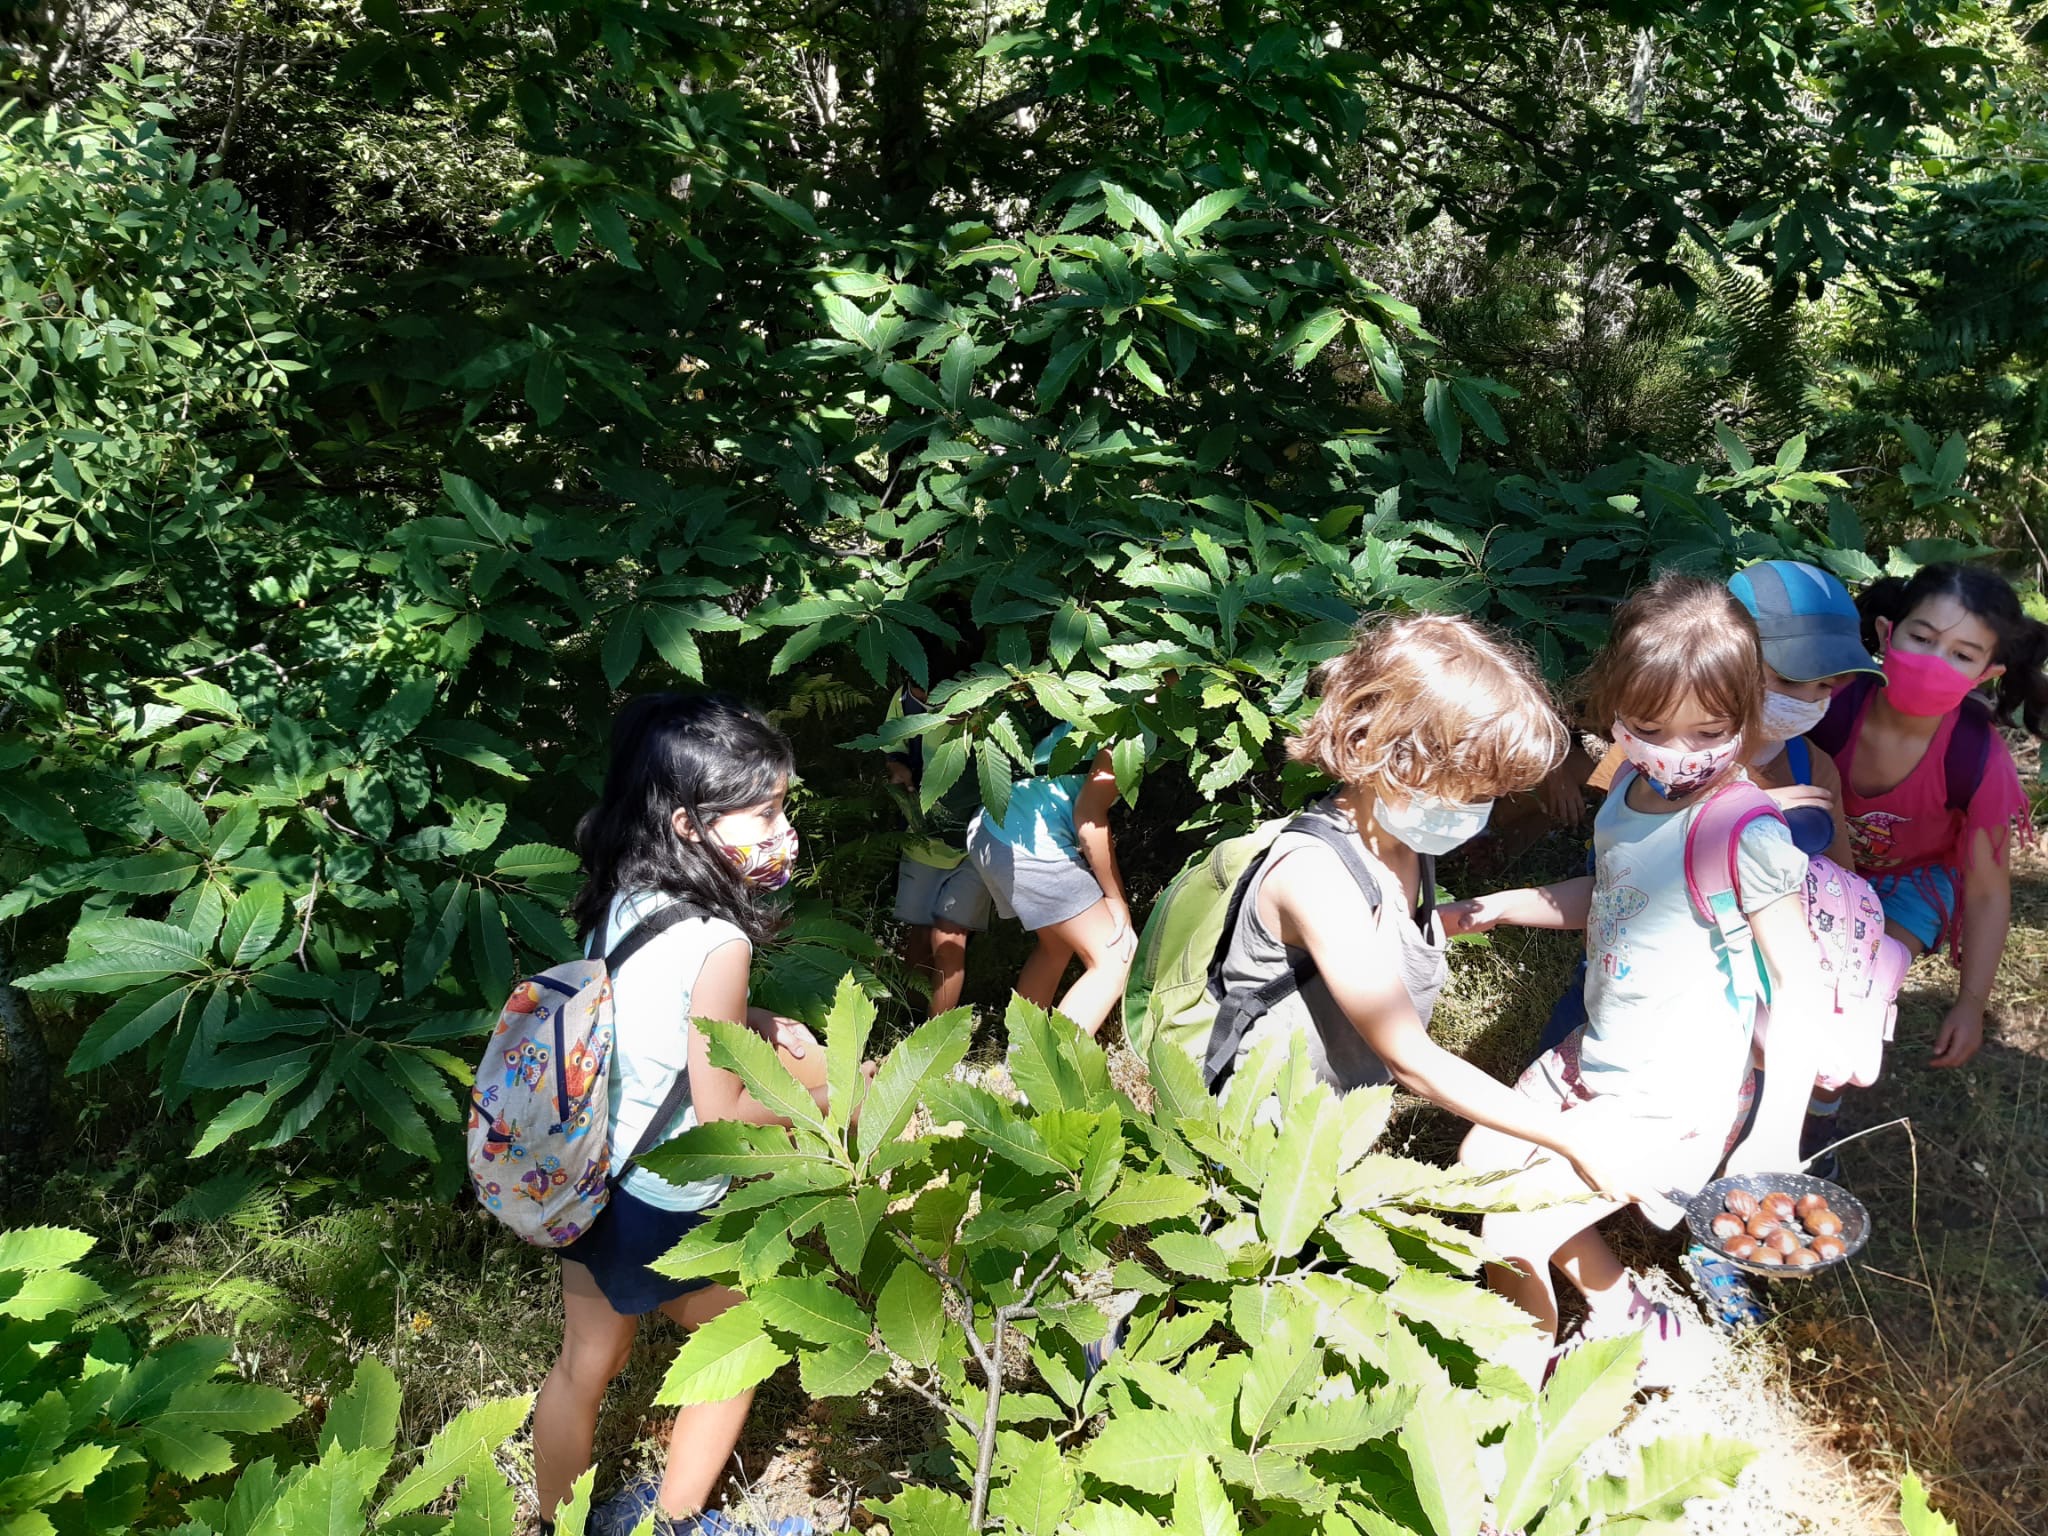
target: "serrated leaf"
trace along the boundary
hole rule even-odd
[[[927,1366],[935,1363],[945,1321],[939,1282],[915,1262],[907,1259],[897,1264],[877,1297],[876,1320],[883,1342],[892,1352],[914,1365]]]
[[[351,1385],[332,1400],[317,1441],[322,1451],[333,1445],[345,1451],[391,1448],[397,1440],[402,1395],[395,1376],[378,1357],[367,1355],[359,1362]]]
[[[1290,1103],[1277,1146],[1268,1164],[1259,1203],[1259,1230],[1276,1253],[1287,1255],[1299,1251],[1334,1205],[1339,1148],[1345,1121],[1335,1096],[1324,1091]]]
[[[206,850],[210,838],[210,829],[204,810],[187,795],[173,785],[152,782],[138,790],[138,797],[152,824],[170,840],[195,851]]]
[[[845,1344],[867,1348],[871,1323],[856,1303],[820,1276],[780,1276],[755,1287],[748,1295],[769,1327],[821,1346]]]
[[[195,988],[188,984],[165,982],[131,991],[117,1000],[86,1029],[66,1067],[67,1074],[76,1074],[101,1066],[125,1053],[142,1046],[182,1013]]]
[[[1589,1447],[1615,1429],[1633,1396],[1642,1345],[1635,1335],[1587,1342],[1562,1357],[1533,1411],[1522,1412],[1510,1426],[1503,1446],[1505,1471],[1496,1502],[1499,1522],[1510,1529],[1529,1525],[1553,1500],[1559,1481]]]
[[[1173,1529],[1175,1536],[1240,1536],[1240,1523],[1227,1491],[1206,1457],[1191,1456],[1183,1464],[1174,1490]]]
[[[999,1098],[976,1085],[950,1080],[931,1083],[923,1094],[935,1123],[961,1122],[965,1136],[1026,1171],[1064,1177],[1071,1171],[1049,1151],[1037,1129]]]
[[[928,1083],[949,1073],[964,1057],[972,1038],[973,1012],[963,1006],[927,1021],[902,1041],[884,1058],[868,1091],[857,1131],[862,1162],[873,1158],[876,1149],[898,1136],[918,1103]]]
[[[1188,1421],[1182,1415],[1158,1410],[1113,1415],[1082,1456],[1082,1470],[1105,1482],[1163,1496],[1174,1492],[1182,1466],[1191,1455],[1202,1448]]]
[[[0,1273],[30,1273],[62,1268],[78,1262],[92,1249],[96,1240],[88,1234],[70,1229],[48,1226],[30,1226],[0,1231]]]
[[[1015,1536],[1054,1536],[1074,1500],[1075,1478],[1056,1440],[1048,1437],[1027,1438],[1013,1431],[1001,1435],[998,1468],[1008,1474],[992,1493],[991,1510]]]
[[[1206,1191],[1189,1180],[1175,1175],[1127,1171],[1115,1189],[1091,1214],[1093,1219],[1118,1227],[1136,1226],[1185,1216],[1199,1207],[1206,1198]]]
[[[543,875],[573,873],[580,868],[580,860],[574,852],[551,845],[535,843],[517,845],[502,851],[494,861],[494,871],[508,879],[526,880]]]
[[[1200,233],[1223,217],[1247,195],[1247,188],[1238,187],[1209,192],[1180,215],[1173,227],[1174,236],[1184,239]]]
[[[428,900],[424,919],[415,925],[406,946],[401,976],[403,997],[412,997],[440,975],[459,941],[473,888],[464,879],[452,878],[439,887]]]
[[[1434,437],[1440,456],[1447,467],[1455,470],[1459,458],[1462,429],[1450,389],[1442,378],[1431,378],[1425,384],[1424,419]]]
[[[17,772],[0,776],[0,817],[33,842],[83,858],[89,853],[87,841],[68,808],[43,785],[26,779]]]
[[[490,1400],[459,1412],[433,1437],[418,1463],[387,1496],[378,1512],[379,1523],[421,1507],[441,1495],[449,1485],[491,1465],[495,1453],[525,1422],[534,1398],[530,1395]]]
[[[243,892],[226,914],[221,931],[218,949],[228,964],[243,967],[252,964],[268,951],[282,929],[285,907],[285,891],[275,880],[262,880]]]
[[[824,1118],[813,1096],[782,1060],[777,1050],[747,1025],[702,1018],[694,1024],[707,1038],[710,1059],[714,1065],[737,1074],[753,1097],[775,1114],[811,1131],[822,1139],[829,1139]]]
[[[1422,1392],[1398,1434],[1398,1441],[1408,1459],[1415,1495],[1435,1536],[1477,1536],[1483,1515],[1483,1499],[1476,1461],[1476,1444],[1468,1421],[1447,1388],[1434,1385]]]
[[[663,1405],[684,1407],[722,1401],[761,1383],[792,1358],[764,1332],[760,1311],[750,1302],[741,1302],[698,1327],[682,1345],[655,1400]]]
[[[871,1349],[864,1343],[838,1343],[821,1351],[803,1355],[800,1364],[800,1382],[805,1392],[815,1398],[862,1396],[886,1376],[891,1368],[890,1357],[884,1351]]]

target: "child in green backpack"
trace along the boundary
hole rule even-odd
[[[1625,1148],[1579,1135],[1579,1128],[1539,1114],[1523,1095],[1433,1041],[1427,1023],[1447,975],[1444,927],[1435,910],[1434,860],[1483,830],[1495,798],[1535,785],[1565,750],[1565,731],[1528,657],[1511,643],[1460,617],[1417,615],[1367,623],[1349,652],[1323,668],[1318,711],[1288,747],[1292,756],[1321,770],[1339,786],[1297,818],[1250,873],[1221,952],[1224,992],[1219,1020],[1260,988],[1283,993],[1235,1042],[1239,1059],[1269,1035],[1288,1031],[1305,1037],[1317,1075],[1341,1090],[1393,1082],[1482,1126],[1541,1143],[1568,1161],[1591,1187],[1629,1199],[1636,1187]],[[1288,972],[1309,974],[1295,988],[1279,981]]]

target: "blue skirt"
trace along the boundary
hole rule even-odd
[[[704,1279],[674,1280],[647,1267],[708,1218],[710,1210],[672,1211],[635,1198],[622,1187],[614,1186],[608,1203],[589,1230],[558,1251],[560,1257],[586,1266],[615,1312],[623,1316],[639,1316],[677,1298],[708,1287],[712,1282]]]

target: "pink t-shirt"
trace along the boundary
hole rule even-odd
[[[1920,876],[1916,883],[1942,918],[1954,954],[1959,941],[1965,862],[1978,830],[1987,831],[1995,859],[2006,862],[2013,831],[2031,839],[2030,806],[2009,749],[1995,731],[1991,733],[1982,777],[1965,812],[1950,809],[1944,763],[1961,711],[1944,716],[1920,761],[1900,784],[1877,795],[1858,794],[1853,785],[1854,760],[1864,717],[1878,690],[1872,689],[1858,708],[1845,745],[1835,754],[1858,872],[1871,877],[1900,874]],[[1932,870],[1948,875],[1947,885],[1925,877]]]

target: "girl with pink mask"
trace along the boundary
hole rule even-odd
[[[2029,804],[2010,753],[1991,724],[2010,723],[2016,710],[2037,735],[2048,698],[2048,627],[2026,616],[2012,587],[1998,573],[1979,567],[1943,564],[1874,583],[1859,596],[1865,643],[1882,650],[1885,682],[1863,681],[1839,692],[1814,738],[1837,760],[1858,870],[1875,884],[1886,909],[1888,930],[1917,956],[1945,945],[1961,973],[1957,996],[1935,1036],[1932,1065],[1951,1068],[1968,1062],[1980,1047],[1993,978],[2008,938],[2011,899],[2009,853],[2013,833],[2030,838]],[[1971,696],[1980,689],[1995,693],[1995,708]]]

